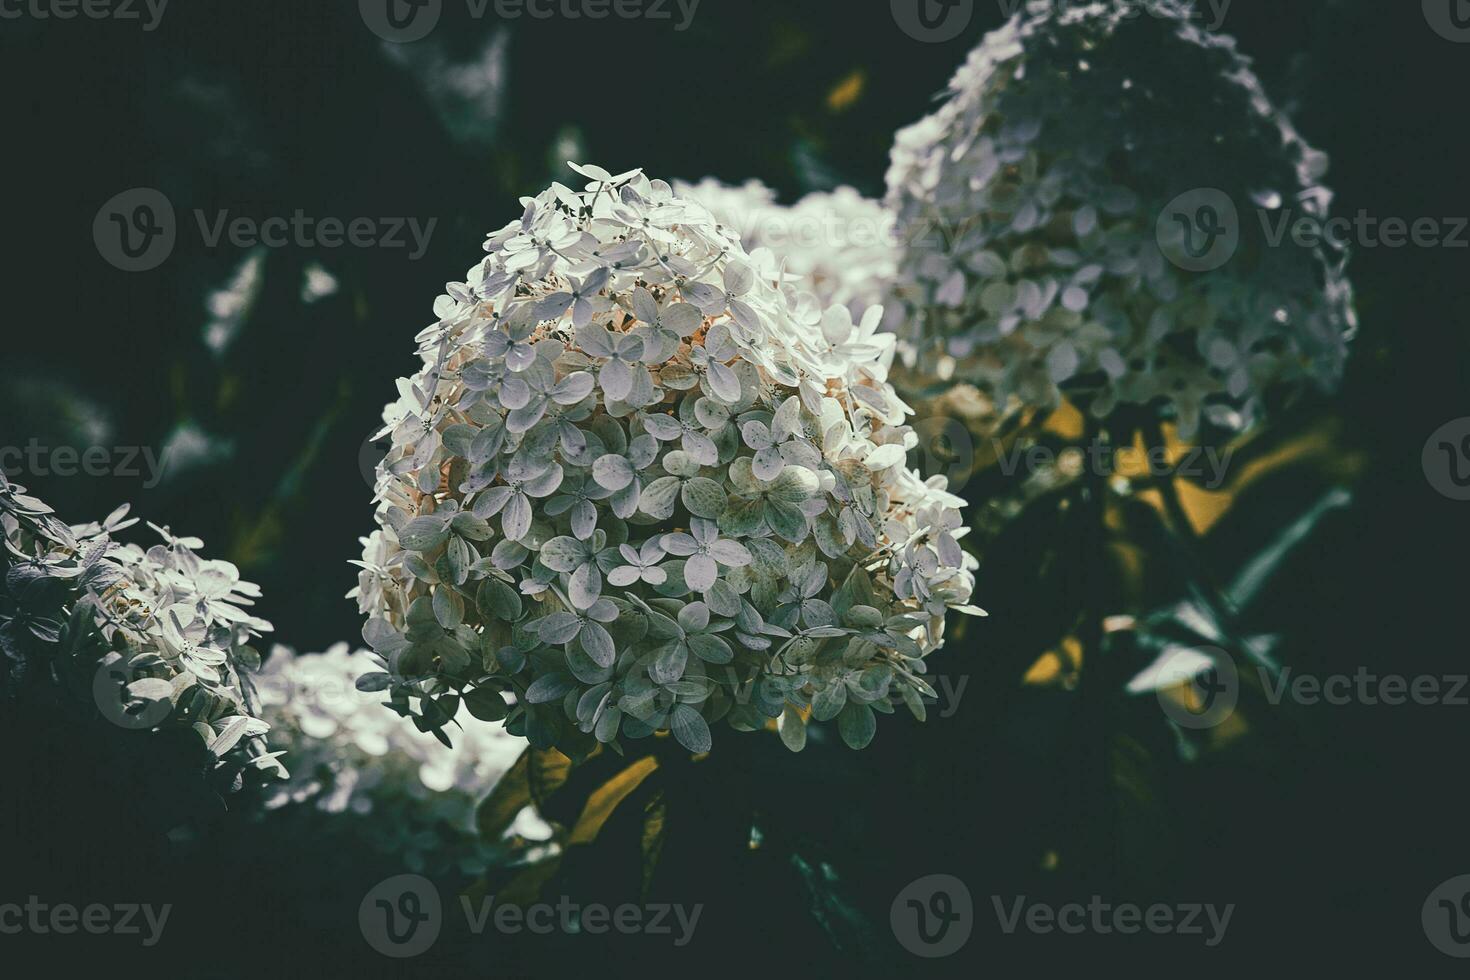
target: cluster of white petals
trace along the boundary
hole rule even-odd
[[[734,232],[748,252],[767,247],[784,263],[785,271],[799,277],[802,288],[810,291],[821,306],[845,305],[857,319],[871,306],[889,304],[883,327],[891,331],[898,308],[890,303],[889,291],[895,279],[901,250],[895,216],[881,202],[866,198],[850,186],[805,195],[790,207],[777,203],[775,192],[754,179],[736,187],[708,178],[692,184],[674,182],[674,193],[703,203],[724,227]]]
[[[262,593],[231,562],[200,558],[201,541],[149,524],[163,541],[146,547],[117,540],[116,534],[138,523],[123,505],[98,524],[66,525],[42,502],[0,478],[0,530],[12,560],[0,593],[0,646],[12,684],[22,674],[51,676],[89,691],[105,717],[125,729],[192,728],[221,767],[237,772],[248,767],[275,776],[286,775],[274,752],[267,752],[263,738],[270,726],[258,718],[249,693],[248,674],[260,661],[249,640],[273,628],[248,610]]]
[[[342,643],[319,654],[301,655],[277,645],[264,665],[257,681],[263,717],[271,723],[276,747],[286,750],[292,774],[265,803],[269,810],[290,812],[295,806],[354,819],[330,823],[334,833],[350,834],[354,843],[384,856],[402,860],[410,871],[456,870],[471,874],[481,872],[494,855],[477,837],[475,808],[526,748],[524,740],[507,733],[501,725],[474,724],[465,712],[462,736],[452,748],[427,738],[409,721],[381,708],[382,696],[358,691],[357,678],[377,668],[369,656]],[[517,819],[511,832],[527,839],[543,840],[552,832],[529,807]]]
[[[917,439],[887,378],[895,337],[878,331],[882,311],[822,305],[770,248],[747,250],[704,206],[639,173],[573,166],[588,182],[581,191],[559,184],[523,201],[523,215],[488,238],[485,257],[435,303],[436,321],[417,336],[422,366],[384,413],[393,446],[377,470],[379,533],[368,540],[357,598],[370,619],[363,634],[386,668],[379,682],[396,708],[437,733],[464,702],[477,715],[567,751],[668,730],[693,751],[709,748],[711,721],[751,731],[777,718],[789,747],[804,745],[807,718],[836,719],[848,744],[866,745],[879,713],[900,699],[922,715],[924,656],[941,646],[945,610],[969,607],[973,561],[960,549],[962,500],[906,468]]]
[[[1000,403],[1053,406],[1065,392],[1103,418],[1120,406],[1158,404],[1189,438],[1203,419],[1228,430],[1250,425],[1273,397],[1337,382],[1355,323],[1340,250],[1274,241],[1264,228],[1300,218],[1325,219],[1331,194],[1320,185],[1327,159],[1306,145],[1268,98],[1232,39],[1204,32],[1174,0],[1118,0],[1078,4],[1033,0],[1022,13],[984,39],[952,79],[949,98],[936,112],[896,134],[886,198],[906,233],[897,294],[915,297],[900,329],[919,354],[923,371],[977,382]]]

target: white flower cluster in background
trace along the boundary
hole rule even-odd
[[[1306,145],[1268,98],[1232,39],[1203,32],[1173,0],[1064,4],[1032,0],[1022,14],[986,37],[952,79],[949,100],[935,113],[898,133],[892,153],[888,198],[909,243],[899,271],[899,294],[918,297],[900,327],[929,372],[976,382],[1001,403],[1053,406],[1065,391],[1102,418],[1121,405],[1163,404],[1187,439],[1202,418],[1230,430],[1249,426],[1274,394],[1334,385],[1342,372],[1354,320],[1343,254],[1270,240],[1261,227],[1285,218],[1325,218],[1331,194],[1320,185],[1327,159]]]
[[[882,311],[820,305],[768,248],[748,253],[703,205],[644,175],[573,166],[588,181],[582,191],[559,184],[523,201],[524,214],[486,240],[487,256],[435,303],[436,322],[417,336],[422,366],[384,415],[394,445],[377,470],[379,533],[369,539],[357,596],[369,620],[363,634],[387,670],[367,683],[389,691],[393,706],[438,733],[460,707],[574,756],[596,745],[668,730],[692,752],[709,749],[711,721],[753,731],[778,718],[788,747],[804,745],[807,719],[834,720],[849,745],[867,745],[880,713],[901,702],[922,716],[924,657],[942,644],[945,612],[969,607],[973,561],[960,549],[962,500],[906,468],[906,454],[918,442],[887,376],[894,339],[876,331]]]
[[[354,684],[359,676],[377,669],[369,654],[351,651],[345,642],[318,654],[299,654],[278,645],[264,664],[258,683],[264,717],[271,721],[276,745],[286,750],[293,776],[265,802],[270,811],[305,806],[326,814],[360,818],[328,825],[380,854],[398,858],[412,871],[452,869],[473,874],[483,870],[491,855],[478,839],[474,811],[500,777],[512,767],[526,746],[524,740],[506,733],[502,726],[473,723],[467,713],[453,749],[419,732],[411,721],[382,708],[382,695],[360,692]],[[528,806],[509,832],[530,840],[548,840],[552,830]]]
[[[871,306],[891,303],[889,293],[896,275],[900,252],[895,216],[879,202],[865,197],[851,187],[807,194],[790,207],[777,204],[775,192],[755,179],[735,187],[707,177],[697,183],[673,182],[675,194],[703,203],[724,227],[736,234],[747,252],[769,248],[784,264],[785,271],[800,278],[800,288],[809,290],[824,308],[834,304],[846,306],[856,320]],[[897,307],[890,305],[883,326],[892,333]]]
[[[260,662],[248,641],[273,627],[249,611],[261,594],[259,587],[242,579],[231,562],[200,558],[201,541],[149,523],[162,542],[146,547],[117,541],[116,534],[138,523],[123,505],[101,522],[67,526],[42,502],[0,477],[0,530],[10,559],[0,591],[0,652],[5,660],[0,687],[13,693],[42,678],[90,692],[103,716],[122,729],[193,728],[218,765],[237,775],[246,768],[284,777],[276,752],[267,752],[263,738],[270,727],[257,717],[244,676]]]

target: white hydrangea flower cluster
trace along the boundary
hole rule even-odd
[[[901,327],[930,370],[976,381],[1003,404],[1013,397],[1028,406],[1054,406],[1063,390],[1102,418],[1121,405],[1166,404],[1187,439],[1202,418],[1228,429],[1244,428],[1260,415],[1268,399],[1313,384],[1326,389],[1339,380],[1355,323],[1342,253],[1269,240],[1257,216],[1325,218],[1331,194],[1319,184],[1327,159],[1307,146],[1268,98],[1232,39],[1205,33],[1174,0],[1063,4],[1032,0],[1026,11],[986,37],[951,81],[949,100],[935,113],[898,133],[892,153],[888,201],[911,243],[898,273],[901,286],[921,298]],[[1226,256],[1237,233],[1240,248],[1216,268],[1193,268],[1165,257],[1215,241]],[[1175,204],[1189,229],[1159,218]],[[1221,194],[1239,211],[1232,228]]]
[[[896,218],[882,203],[865,197],[852,187],[808,194],[789,207],[777,204],[775,192],[753,178],[740,186],[725,185],[712,177],[696,183],[673,182],[675,195],[703,203],[724,227],[736,234],[747,252],[768,247],[784,264],[785,271],[800,278],[802,288],[810,291],[823,308],[836,304],[847,307],[856,320],[871,306],[889,304],[889,293],[896,276],[900,254]],[[890,304],[883,326],[892,333],[899,308]]]
[[[362,692],[356,688],[357,678],[378,668],[367,652],[352,652],[344,642],[318,654],[301,655],[278,645],[266,661],[258,682],[263,717],[271,723],[276,744],[287,751],[293,775],[266,802],[267,809],[290,816],[298,806],[337,818],[326,824],[330,832],[350,835],[354,842],[384,856],[402,860],[410,871],[480,873],[495,857],[493,846],[480,840],[475,825],[475,808],[525,749],[525,741],[506,732],[501,725],[473,724],[465,711],[461,736],[452,749],[426,737],[408,720],[383,709],[381,696]],[[528,840],[548,840],[551,829],[528,806],[509,831]]]
[[[261,594],[259,587],[242,579],[233,563],[198,557],[203,541],[148,524],[163,540],[147,548],[114,540],[117,533],[137,523],[124,504],[100,523],[67,526],[42,502],[0,478],[0,523],[8,556],[0,599],[0,687],[15,695],[29,683],[59,680],[64,688],[90,691],[104,717],[124,729],[194,728],[220,769],[236,777],[247,768],[275,777],[287,774],[263,740],[270,726],[259,719],[249,692],[249,671],[259,666],[259,655],[248,641],[273,627],[247,610]]]
[[[893,337],[876,333],[880,309],[855,322],[846,307],[821,308],[765,248],[748,254],[702,205],[643,175],[572,165],[588,182],[581,192],[559,184],[523,202],[523,215],[487,239],[488,256],[435,303],[437,321],[417,337],[423,366],[384,415],[394,445],[377,471],[379,533],[369,540],[358,598],[369,618],[363,634],[388,671],[365,682],[389,690],[394,707],[438,735],[460,708],[575,756],[596,745],[668,730],[691,751],[709,750],[711,721],[753,731],[777,718],[788,747],[804,745],[807,718],[834,719],[847,743],[861,748],[898,698],[922,716],[924,656],[941,646],[946,610],[969,607],[974,562],[960,549],[962,500],[906,468],[906,453],[917,441],[884,371]]]

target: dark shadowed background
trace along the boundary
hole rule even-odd
[[[73,522],[98,519],[124,500],[141,516],[197,536],[263,586],[276,640],[305,651],[356,638],[362,621],[349,601],[359,537],[373,528],[367,440],[398,377],[414,369],[413,334],[431,322],[434,296],[478,259],[485,234],[520,214],[517,199],[567,177],[567,158],[671,178],[762,179],[790,203],[804,192],[847,184],[879,197],[893,130],[922,116],[980,34],[1003,21],[1000,3],[976,1],[971,26],[952,42],[922,43],[902,32],[881,0],[701,0],[685,31],[675,3],[667,20],[474,19],[454,0],[428,39],[396,46],[374,37],[353,2],[173,0],[153,31],[137,21],[0,19],[1,167],[6,187],[0,447],[105,447],[118,463],[138,446],[137,475],[61,476],[25,464],[11,475]],[[759,774],[811,866],[752,869],[693,852],[686,874],[713,919],[699,946],[675,959],[690,973],[746,955],[752,971],[859,971],[878,963],[970,973],[991,963],[1045,965],[1082,954],[1193,965],[1209,957],[1289,968],[1437,957],[1420,929],[1420,904],[1438,882],[1470,870],[1462,801],[1470,706],[1353,706],[1305,713],[1283,734],[1185,766],[1160,730],[1144,738],[1159,824],[1137,823],[1088,794],[1089,733],[1065,690],[1022,690],[1004,642],[1018,619],[1045,614],[992,570],[976,595],[1003,623],[972,627],[935,667],[970,674],[970,697],[952,717],[885,731],[864,755],[742,759],[731,779]],[[1286,640],[1284,660],[1315,671],[1464,672],[1465,535],[1470,506],[1436,494],[1421,470],[1421,448],[1437,427],[1470,413],[1466,371],[1470,248],[1360,248],[1352,263],[1362,325],[1345,387],[1326,411],[1340,421],[1339,448],[1367,459],[1352,508],[1332,520],[1274,585],[1264,616]],[[1337,214],[1409,218],[1466,215],[1464,122],[1470,48],[1433,32],[1417,2],[1234,0],[1224,22],[1309,142],[1331,154]],[[289,976],[348,963],[290,899],[323,888],[296,861],[227,826],[223,843],[148,867],[149,889],[226,900],[246,964],[199,965],[198,976],[249,965]],[[1106,891],[1238,904],[1229,950],[1000,934],[989,895],[1086,895]],[[887,903],[908,880],[934,871],[961,876],[977,899],[977,935],[962,955],[934,963],[906,960],[887,938]],[[193,213],[373,220],[379,234],[402,218],[433,229],[420,256],[407,230],[404,247],[210,246]],[[105,201],[136,187],[162,191],[178,213],[178,243],[156,269],[124,273],[99,254],[92,226]],[[844,896],[886,935],[832,952],[818,881],[829,866],[841,872]],[[508,971],[535,974],[583,954],[538,948]],[[1271,500],[1257,500],[1251,534],[1272,526]],[[340,909],[342,936],[355,935],[355,898]],[[496,974],[492,958],[455,949],[460,960]],[[1238,541],[1217,540],[1213,549],[1228,562]],[[332,887],[359,897],[365,885],[339,880]],[[1295,516],[1285,489],[1276,524]]]

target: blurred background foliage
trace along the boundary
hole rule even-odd
[[[171,6],[156,33],[113,22],[7,22],[0,33],[0,91],[6,92],[6,328],[0,368],[0,443],[152,447],[170,460],[158,487],[131,478],[21,478],[69,520],[95,519],[126,499],[140,515],[199,536],[263,587],[277,638],[305,651],[356,638],[361,620],[349,601],[358,536],[371,529],[370,434],[440,289],[477,259],[484,234],[520,212],[516,199],[561,178],[568,158],[685,179],[764,180],[785,200],[845,183],[880,196],[892,132],[923,114],[970,47],[1002,18],[1000,4],[977,3],[973,28],[949,44],[920,44],[899,32],[883,2],[704,0],[687,32],[644,21],[472,21],[453,3],[430,39],[397,49],[366,31],[353,4],[256,0]],[[569,836],[563,859],[514,887],[617,900],[640,894],[707,905],[690,960],[737,950],[769,968],[904,961],[887,928],[888,903],[909,880],[935,871],[959,875],[977,896],[978,938],[940,969],[960,971],[1002,954],[1044,964],[1085,944],[998,934],[988,895],[1237,902],[1231,947],[1340,955],[1356,930],[1371,927],[1384,949],[1419,948],[1418,908],[1429,888],[1470,863],[1445,765],[1464,742],[1463,708],[1269,707],[1247,690],[1239,717],[1204,740],[1181,741],[1151,697],[1124,697],[1121,686],[1152,658],[1123,630],[1094,664],[1100,614],[1146,616],[1187,598],[1191,575],[1226,584],[1315,506],[1329,502],[1237,625],[1243,635],[1275,637],[1272,657],[1301,673],[1422,672],[1462,663],[1463,512],[1427,487],[1418,458],[1429,432],[1466,412],[1465,251],[1360,249],[1352,265],[1362,325],[1343,392],[1256,435],[1222,494],[1186,488],[1088,515],[1100,499],[1084,486],[1064,488],[1004,531],[986,554],[975,596],[993,615],[958,632],[932,667],[966,688],[956,712],[889,726],[863,754],[814,739],[801,757],[757,736],[699,762],[669,757],[610,784],[629,762],[598,758],[538,799]],[[1470,72],[1470,49],[1435,37],[1412,3],[1235,1],[1224,22],[1309,141],[1331,154],[1336,214],[1412,217],[1466,215],[1458,97]],[[147,886],[168,897],[229,887],[296,972],[337,964],[336,939],[356,950],[355,901],[386,869],[313,853],[312,841],[264,839],[241,822],[198,851],[151,850]],[[209,249],[193,224],[192,209],[236,215],[438,219],[426,254],[410,261],[407,249]],[[99,258],[89,232],[99,205],[135,185],[162,189],[180,212],[180,243],[161,269],[127,275]],[[446,939],[429,958],[540,972],[594,962],[610,950],[588,936],[558,945],[536,939],[499,953]],[[963,489],[979,511],[998,487],[982,473]],[[1183,519],[1191,524],[1189,555],[1169,544]]]

